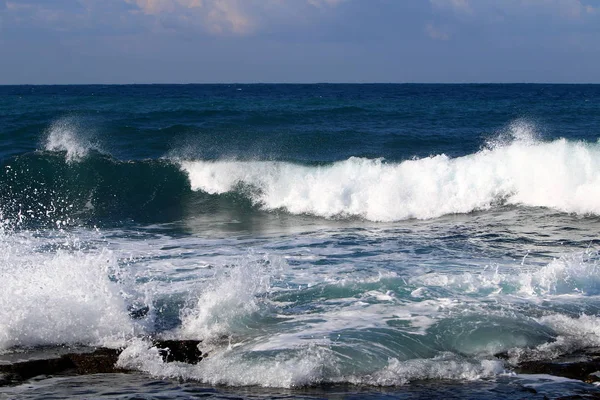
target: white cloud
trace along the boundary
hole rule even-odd
[[[263,22],[269,19],[274,19],[286,12],[294,12],[301,7],[306,5],[323,10],[334,8],[347,0],[123,0],[127,3],[138,8],[134,12],[148,16],[152,16],[159,19],[169,17],[172,25],[173,20],[178,20],[181,25],[195,26],[215,35],[246,35],[251,34],[258,30]]]
[[[334,7],[347,0],[307,0],[310,5],[320,8],[322,8],[326,6],[330,7]]]
[[[450,11],[459,16],[464,17],[471,16],[484,17],[499,13],[504,15],[523,16],[538,16],[549,15],[563,19],[572,20],[577,20],[586,15],[594,15],[598,10],[597,6],[586,5],[580,0],[505,0],[501,1],[491,0],[428,0],[434,10],[439,12]]]
[[[427,35],[431,38],[435,40],[441,40],[445,41],[450,39],[450,34],[447,32],[437,27],[433,24],[428,22],[425,26],[425,31]]]
[[[255,22],[250,14],[244,10],[242,2],[238,0],[124,0],[128,3],[137,6],[140,12],[146,15],[160,17],[168,15],[178,17],[182,22],[195,24],[201,26],[210,33],[215,34],[238,34],[242,35],[250,33],[255,29]]]
[[[546,11],[550,11],[559,16],[571,19],[577,19],[585,12],[585,8],[582,4],[580,0],[521,0],[521,6],[543,9]]]
[[[435,8],[444,9],[450,9],[459,14],[472,14],[473,10],[468,0],[430,0],[430,2]]]

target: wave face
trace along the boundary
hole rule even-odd
[[[556,210],[581,214],[600,214],[600,145],[562,139],[547,143],[525,139],[457,158],[439,155],[396,163],[388,163],[379,159],[352,158],[326,166],[305,166],[281,162],[183,161],[180,166],[189,176],[192,189],[212,194],[223,194],[238,191],[249,197],[254,204],[268,210],[282,209],[294,214],[310,214],[327,218],[356,216],[374,221],[395,221],[411,218],[428,219],[444,215],[486,210],[504,204],[551,208]]]
[[[235,209],[240,213],[284,211],[291,214],[305,214],[329,219],[360,218],[372,221],[396,221],[414,218],[431,219],[450,214],[462,214],[493,209],[506,205],[549,208],[557,211],[582,215],[600,215],[600,145],[596,143],[575,142],[564,139],[543,142],[529,138],[516,139],[507,144],[495,144],[476,153],[456,158],[440,155],[394,163],[379,159],[352,158],[326,165],[307,165],[276,161],[256,161],[144,160],[123,162],[90,148],[69,142],[66,137],[60,136],[58,151],[42,151],[9,159],[3,166],[5,173],[0,179],[2,209],[5,215],[37,222],[62,221],[94,222],[127,220],[146,221],[171,221],[211,212]]]
[[[24,225],[33,224],[49,225],[56,224],[89,224],[124,220],[153,221],[161,221],[177,219],[181,214],[182,200],[190,190],[186,178],[177,168],[168,162],[151,160],[134,162],[122,162],[96,152],[92,152],[82,159],[75,161],[74,155],[67,152],[58,153],[50,152],[35,152],[9,159],[2,167],[5,173],[0,177],[0,207],[5,217]]]

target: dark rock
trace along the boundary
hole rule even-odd
[[[526,374],[547,374],[566,378],[579,380],[590,383],[600,381],[600,357],[595,354],[593,355],[582,356],[581,354],[576,354],[569,358],[565,357],[557,360],[535,361],[528,361],[522,362],[515,367],[515,372]]]
[[[198,347],[201,342],[197,340],[157,340],[152,343],[159,349],[159,351],[162,357],[165,362],[171,362],[176,361],[191,364],[197,364],[202,358],[202,353]]]
[[[128,308],[129,314],[129,316],[134,319],[141,319],[147,316],[147,315],[149,311],[150,310],[148,306],[144,306],[138,307],[131,306]]]
[[[86,353],[70,353],[54,358],[29,360],[6,365],[0,365],[0,374],[4,374],[4,379],[0,380],[0,384],[9,384],[15,382],[20,382],[39,375],[82,374],[108,373],[125,371],[114,367],[121,350],[101,348],[92,352]]]
[[[102,373],[126,372],[115,367],[115,365],[122,350],[104,348],[100,348],[92,353],[87,354],[83,353],[78,353],[68,354],[67,356],[73,365],[76,373],[80,375]]]
[[[56,355],[48,355],[48,358],[40,358],[22,361],[12,362],[8,364],[0,364],[0,386],[17,384],[36,376],[45,375],[84,375],[89,374],[129,372],[115,366],[122,349],[97,348],[92,351],[83,350],[79,352]],[[171,362],[175,361],[196,364],[202,359],[202,353],[198,347],[201,341],[193,340],[153,340],[153,345],[157,347],[165,362]]]

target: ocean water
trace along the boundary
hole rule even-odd
[[[29,353],[43,346],[104,346],[125,348],[117,363],[138,373],[64,377],[41,377],[15,387],[0,387],[0,398],[169,398],[186,397],[243,398],[498,398],[547,398],[600,392],[597,386],[551,376],[516,374],[513,368],[522,360],[546,360],[600,346],[600,85],[337,85],[2,86],[0,90],[0,354]],[[207,357],[196,365],[163,362],[148,338],[199,339]],[[138,319],[131,313],[146,306],[149,312]]]

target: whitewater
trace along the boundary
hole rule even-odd
[[[26,87],[0,88],[1,96],[23,96],[28,104],[0,102],[8,117],[0,122],[4,137],[0,144],[0,365],[57,352],[107,347],[120,350],[116,366],[132,372],[80,376],[62,375],[38,377],[15,384],[4,384],[0,373],[0,398],[80,397],[167,397],[259,398],[353,396],[371,398],[559,398],[571,395],[597,395],[598,387],[590,382],[522,371],[521,364],[580,357],[600,347],[600,144],[596,136],[600,118],[586,100],[600,99],[600,93],[594,85],[534,87],[438,85],[419,92],[409,85],[272,86],[159,86],[41,88],[31,95]],[[199,340],[204,358],[197,364],[164,361],[154,340]],[[433,104],[447,111],[436,120],[422,117]],[[73,101],[74,110],[65,110],[62,95]],[[584,114],[578,126],[571,107]],[[44,113],[30,105],[42,101]]]
[[[326,166],[312,167],[279,162],[255,161],[242,162],[230,161],[181,161],[181,167],[189,176],[191,188],[213,194],[222,194],[234,191],[244,191],[256,206],[269,210],[283,209],[293,214],[310,214],[327,218],[358,216],[372,221],[396,221],[411,218],[428,219],[450,214],[487,210],[495,206],[512,205],[553,208],[560,211],[582,214],[598,214],[600,210],[599,196],[600,192],[600,146],[561,139],[548,143],[524,139],[459,158],[451,158],[443,154],[395,163],[388,163],[380,159],[352,158]]]

